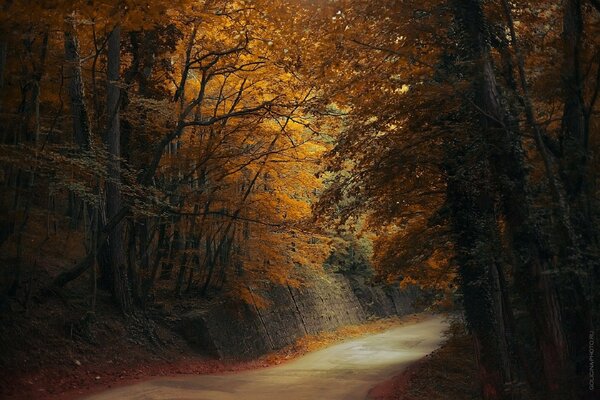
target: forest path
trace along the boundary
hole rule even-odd
[[[89,400],[127,399],[132,400],[276,400],[364,400],[370,388],[387,379],[401,372],[414,362],[436,349],[443,340],[443,332],[448,325],[444,316],[433,316],[420,322],[391,329],[381,333],[346,341],[306,355],[288,363],[268,368],[229,374],[183,376],[156,379],[133,385],[113,389],[85,398]]]

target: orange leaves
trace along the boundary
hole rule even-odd
[[[273,4],[261,1],[249,3],[235,2],[190,3],[170,12],[170,22],[183,34],[169,57],[168,81],[163,83],[173,97],[167,101],[133,97],[129,121],[137,132],[147,129],[160,134],[153,142],[161,142],[165,136],[173,139],[160,159],[157,178],[166,183],[173,202],[173,212],[183,219],[176,222],[176,228],[206,245],[175,251],[174,258],[182,254],[202,260],[199,268],[215,269],[226,288],[245,300],[252,300],[248,287],[260,286],[262,282],[291,283],[298,267],[319,268],[328,253],[326,241],[316,241],[305,222],[311,217],[311,206],[322,184],[316,176],[319,160],[327,147],[315,128],[318,117],[310,113],[315,90],[283,63],[292,62],[287,37]]]
[[[266,299],[259,294],[254,291],[247,285],[243,283],[238,282],[232,286],[228,294],[235,299],[239,299],[248,304],[252,305],[258,309],[263,309],[267,308],[270,304]]]

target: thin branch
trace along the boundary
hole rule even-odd
[[[186,212],[174,212],[173,215],[186,216],[206,216],[213,215],[226,217],[232,220],[239,220],[258,224],[273,227],[281,227],[285,224],[277,223],[272,223],[261,220],[246,217],[221,211],[207,211],[205,212],[198,212],[194,213]]]
[[[354,43],[370,49],[380,51],[396,56],[401,57],[408,60],[409,62],[422,65],[435,70],[435,67],[423,61],[416,58],[412,55],[408,56],[396,50],[380,46],[367,43],[354,39],[349,40]]]

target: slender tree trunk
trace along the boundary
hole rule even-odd
[[[71,107],[71,111],[74,141],[82,150],[89,150],[92,144],[91,133],[88,110],[85,101],[85,93],[82,75],[80,54],[75,25],[74,15],[66,19],[64,36],[65,58],[67,62],[67,74],[69,82],[68,87],[69,96]]]
[[[159,267],[161,261],[164,256],[164,250],[163,250],[166,246],[166,223],[161,223],[159,220],[159,235],[156,248],[156,254],[152,266],[151,270],[146,278],[143,283],[142,294],[142,303],[145,308],[145,304],[146,305],[150,291],[151,291],[158,276]]]
[[[120,123],[119,119],[120,101],[120,90],[119,86],[120,70],[120,42],[121,28],[118,24],[112,31],[108,40],[107,88],[108,127],[105,140],[109,156],[108,175],[110,179],[106,182],[106,215],[109,220],[121,210],[121,194],[119,186],[120,180]],[[118,223],[109,235],[108,242],[106,247],[108,263],[112,280],[112,292],[123,313],[130,314],[133,310],[124,249],[124,223]]]
[[[131,288],[132,296],[136,301],[140,299],[141,295],[140,269],[137,260],[137,239],[138,235],[136,229],[135,223],[132,221],[128,221],[127,238],[128,245],[127,252],[127,266],[128,276]]]
[[[5,96],[4,89],[4,82],[7,54],[8,48],[6,40],[4,38],[0,38],[0,112],[3,112],[3,107],[2,102]],[[0,247],[13,235],[15,224],[15,213],[13,213],[7,217],[3,218],[0,224]],[[12,174],[13,166],[7,165],[8,166],[3,166],[1,171],[5,178],[3,179],[2,186],[2,190],[8,194],[13,190],[12,179],[10,179]],[[0,144],[6,144],[8,140],[8,133],[10,124],[3,120],[4,123],[0,126],[2,132],[0,136]]]
[[[510,363],[513,374],[511,382],[518,385],[512,387],[515,398],[528,398],[526,394],[541,387],[538,380],[537,371],[532,371],[530,361],[526,358],[523,344],[517,334],[517,326],[512,305],[507,275],[504,269],[500,263],[496,263],[497,272],[493,274],[496,278],[502,305],[503,333],[509,353]],[[502,251],[511,251],[504,246]],[[523,383],[527,383],[526,387]]]
[[[179,269],[174,290],[176,295],[181,295],[188,262],[187,249],[187,243],[186,246],[186,252],[183,253],[179,259]]]
[[[5,74],[7,56],[8,50],[8,46],[7,42],[4,38],[0,38],[0,111],[3,111],[3,102]]]
[[[585,124],[585,106],[583,101],[581,68],[580,64],[581,42],[583,31],[583,21],[581,9],[581,0],[563,0],[563,64],[561,73],[564,103],[563,113],[561,142],[562,148],[562,171],[564,175],[564,182],[568,198],[572,201],[583,191],[587,158],[588,139],[586,135]]]
[[[194,273],[195,269],[199,269],[199,264],[200,262],[198,254],[195,254],[192,258],[191,265],[189,269],[186,286],[185,293],[189,293],[192,289]],[[194,248],[197,253],[198,249],[199,241],[195,241]]]
[[[151,242],[155,232],[151,234],[149,232],[149,223],[150,225],[149,216],[142,219],[138,232],[139,244],[139,260],[140,260],[137,279],[138,288],[136,301],[143,305],[144,303],[143,296],[144,298],[144,286],[146,278],[150,272],[149,264],[150,260],[150,256]]]
[[[39,65],[32,67],[34,68],[31,86],[31,98],[27,107],[27,114],[25,126],[27,140],[34,143],[38,142],[41,128],[40,115],[40,106],[41,84],[45,69],[47,55],[49,34],[48,30],[46,30],[43,36],[40,50]],[[33,127],[30,126],[31,114],[33,114]]]

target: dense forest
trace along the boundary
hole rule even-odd
[[[223,296],[261,304],[260,288],[270,284],[302,285],[302,269],[318,271],[338,260],[348,271],[373,266],[374,279],[400,285],[418,284],[463,313],[474,345],[482,399],[594,399],[593,341],[600,324],[600,194],[599,179],[600,3],[596,0],[529,1],[481,0],[416,1],[412,0],[101,0],[4,0],[0,5],[0,314],[27,313],[49,298],[60,298],[75,281],[86,288],[77,301],[84,304],[86,325],[98,322],[93,318],[100,293],[109,293],[121,318],[153,335],[149,306],[166,297],[175,302]]]

